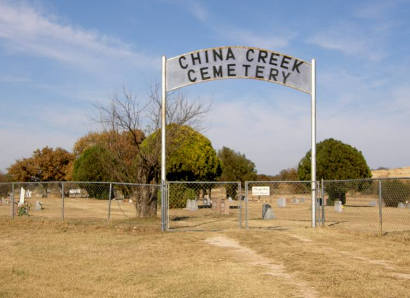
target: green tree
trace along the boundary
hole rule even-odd
[[[185,125],[171,124],[167,126],[166,134],[167,132],[167,149],[166,164],[167,180],[172,181],[214,181],[221,175],[221,163],[209,139],[204,136],[190,127]],[[143,156],[149,156],[144,152],[152,152],[159,151],[160,141],[160,131],[156,131],[145,139],[141,145],[141,151],[144,153]],[[187,195],[178,195],[178,198],[169,198],[176,207],[184,206]],[[204,194],[211,191],[211,184],[207,189],[196,189],[197,195]],[[191,194],[193,190],[180,187],[179,192],[187,192]],[[183,201],[179,202],[179,197]],[[159,158],[159,153],[156,157]]]
[[[85,149],[78,159],[74,163],[73,173],[72,176],[75,181],[112,181],[112,174],[110,170],[115,166],[116,162],[111,153],[103,147],[98,145],[95,145]],[[97,184],[92,184],[90,183],[85,186],[89,196],[99,199],[108,199],[108,187]]]
[[[251,160],[247,159],[245,155],[235,151],[227,147],[224,147],[218,151],[218,156],[221,161],[222,165],[222,173],[220,179],[222,181],[241,181],[242,185],[246,181],[255,180],[257,177],[257,172],[255,168],[255,164]],[[237,189],[235,185],[229,185],[226,190],[227,192],[227,196],[235,197]]]
[[[330,138],[318,143],[316,147],[316,167],[317,165],[316,174],[317,180],[323,179],[328,180],[337,180],[352,179],[371,178],[371,172],[362,153],[353,147],[340,141]],[[336,199],[340,199],[345,205],[346,199],[346,192],[351,189],[359,191],[366,189],[366,182],[362,182],[360,183],[331,183],[326,185],[326,192],[328,193],[330,204]],[[311,180],[311,151],[308,151],[298,164],[298,175],[300,180]]]
[[[214,181],[221,175],[221,163],[209,139],[204,136],[190,127],[176,124],[171,124],[167,126],[167,161],[166,165],[167,175],[167,180],[172,181]],[[147,150],[151,149],[153,145],[153,139],[158,137],[160,132],[157,131],[143,142],[142,147]]]

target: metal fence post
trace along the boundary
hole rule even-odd
[[[15,207],[14,192],[14,183],[12,183],[11,201],[11,218],[14,219],[15,213]]]
[[[108,211],[108,215],[107,222],[111,221],[110,220],[111,210],[111,206],[112,190],[112,183],[110,183],[109,188],[109,196]]]
[[[321,211],[319,198],[320,194],[318,190],[317,192],[316,190],[315,205],[315,221],[317,225],[320,225],[321,221]],[[320,183],[321,182],[317,181],[315,186],[317,190],[321,189],[320,188]]]
[[[325,206],[324,189],[324,181],[322,177],[321,182],[321,189],[322,205],[322,224],[324,227],[325,223]]]
[[[241,230],[242,226],[242,201],[241,186],[241,182],[239,182],[238,185],[238,191],[239,207],[239,227]]]
[[[163,232],[166,230],[165,225],[165,216],[166,218],[165,209],[165,199],[166,201],[165,195],[166,197],[165,188],[165,181],[162,181],[161,184],[161,231]]]
[[[61,186],[62,191],[61,196],[62,194],[62,221],[64,221],[64,207],[65,209],[64,202],[64,196],[65,198],[64,193],[64,182],[62,182],[61,184],[62,188]]]
[[[167,181],[166,183],[166,196],[165,201],[166,199],[165,210],[165,218],[166,224],[165,226],[166,230],[169,230],[169,221],[170,223],[169,216],[169,201],[170,185]]]
[[[248,226],[248,181],[246,181],[245,184],[245,227],[246,229],[250,228]]]
[[[379,233],[381,237],[382,235],[382,185],[381,180],[378,181],[379,195],[379,201],[378,199],[379,207]]]

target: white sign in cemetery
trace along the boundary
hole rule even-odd
[[[270,187],[268,186],[252,186],[252,196],[269,196],[270,194]]]
[[[161,158],[161,183],[165,186],[166,178],[165,140],[166,118],[166,98],[167,92],[197,83],[225,79],[252,79],[261,80],[289,87],[311,95],[311,179],[312,201],[312,226],[315,227],[316,175],[316,81],[315,59],[309,62],[294,57],[269,50],[251,47],[235,46],[210,48],[197,50],[168,59],[163,55],[162,60],[162,98],[161,141],[162,145]],[[162,191],[162,229],[165,230],[167,217],[165,192]]]
[[[261,49],[235,46],[237,47],[225,47],[204,49],[181,55],[167,60],[166,66],[167,70],[166,81],[167,91],[171,91],[178,88],[201,82],[224,79],[233,79],[237,78],[263,80],[291,87],[310,94],[311,90],[311,65],[305,61],[272,51]]]

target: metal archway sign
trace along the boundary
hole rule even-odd
[[[166,97],[168,92],[183,87],[203,82],[226,79],[255,79],[277,84],[292,88],[311,95],[311,177],[312,207],[312,227],[315,227],[316,177],[316,75],[315,58],[309,62],[284,54],[269,50],[259,48],[239,46],[226,46],[221,47],[202,49],[194,51],[171,58],[162,57],[162,84],[161,139],[161,183],[165,186],[166,178],[165,138],[166,134]],[[162,190],[162,207],[165,203],[165,192]],[[166,230],[164,219],[162,223],[162,230]],[[165,210],[161,211],[164,218]]]

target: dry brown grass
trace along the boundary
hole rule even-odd
[[[379,178],[398,177],[410,177],[410,167],[404,167],[400,168],[391,169],[383,170],[372,170],[372,177],[375,178]]]
[[[43,217],[18,217],[13,221],[4,216],[0,216],[0,297],[253,297],[408,297],[410,277],[410,232],[391,233],[383,237],[328,228],[313,230],[307,227],[309,223],[282,225],[280,229],[260,229],[240,230],[236,228],[238,214],[221,218],[217,226],[224,227],[224,231],[160,233],[160,219],[115,219],[108,225],[98,220],[94,221],[88,217],[68,220],[64,222]],[[104,201],[89,202],[91,210]],[[231,245],[219,245],[214,239],[221,239]],[[302,205],[301,215],[306,215]],[[84,209],[83,204],[78,211]]]
[[[160,218],[133,220],[135,212],[132,204],[120,201],[112,201],[112,220],[110,224],[106,223],[108,201],[87,199],[65,199],[65,222],[61,221],[61,199],[54,198],[42,199],[45,209],[40,211],[32,210],[32,216],[9,219],[9,205],[0,206],[0,297],[244,297],[409,297],[410,267],[410,233],[408,225],[403,227],[408,232],[393,232],[381,237],[377,237],[377,207],[364,207],[375,198],[371,196],[349,197],[343,213],[335,213],[330,205],[326,211],[330,227],[311,230],[310,225],[310,197],[305,194],[305,203],[291,204],[292,196],[280,196],[288,199],[287,208],[276,207],[276,196],[260,200],[254,199],[249,202],[249,230],[238,230],[239,209],[233,209],[229,216],[216,215],[211,209],[202,209],[197,211],[171,210],[171,228],[178,228],[178,232],[160,233]],[[389,220],[396,225],[400,223],[397,218],[409,218],[409,209],[385,208],[390,210],[386,214],[386,226]],[[261,206],[265,201],[272,205],[277,219],[266,221],[260,220]]]

